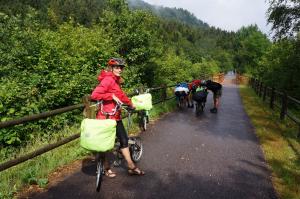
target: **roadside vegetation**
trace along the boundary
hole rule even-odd
[[[246,86],[241,86],[240,91],[245,109],[250,118],[260,142],[267,162],[272,173],[272,181],[277,192],[282,199],[299,199],[300,195],[300,144],[297,138],[298,127],[292,122],[287,119],[285,121],[281,121],[278,116],[280,112],[269,109],[267,104],[262,101],[255,93],[252,89]]]

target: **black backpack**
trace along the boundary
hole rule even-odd
[[[207,81],[207,84],[206,85],[208,89],[214,92],[219,90],[222,89],[222,85],[216,82],[211,81]]]
[[[206,100],[208,93],[208,92],[204,90],[202,91],[195,92],[192,96],[192,98],[194,101],[201,102],[206,102]]]

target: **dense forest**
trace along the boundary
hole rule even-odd
[[[2,122],[28,115],[42,112],[79,103],[83,95],[90,93],[97,83],[97,74],[104,68],[109,57],[122,57],[126,59],[128,65],[124,75],[125,82],[123,86],[128,91],[139,86],[152,87],[197,78],[207,78],[214,73],[223,72],[234,69],[238,71],[261,79],[269,84],[288,91],[292,96],[299,97],[300,88],[296,78],[300,76],[299,65],[299,36],[297,28],[291,26],[296,22],[292,21],[286,37],[284,31],[280,30],[273,42],[254,25],[242,28],[236,32],[228,32],[212,27],[198,19],[186,10],[166,8],[155,9],[141,1],[108,0],[16,0],[6,1],[0,0],[0,52],[1,56],[0,65],[0,118]],[[0,130],[0,146],[19,146],[42,132],[46,136],[68,124],[78,122],[74,113],[7,129]],[[277,4],[274,3],[269,11],[269,19],[275,31],[281,24],[275,20],[280,19],[275,12]]]

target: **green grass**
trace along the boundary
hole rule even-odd
[[[13,198],[15,193],[19,191],[23,186],[32,184],[36,184],[41,187],[45,187],[48,182],[48,174],[54,171],[59,167],[70,163],[75,160],[80,159],[87,155],[87,151],[79,147],[79,140],[77,139],[67,144],[57,148],[53,150],[43,154],[35,158],[10,168],[4,171],[0,172],[0,198]],[[25,154],[29,152],[33,151],[48,143],[42,143],[37,137],[37,141],[32,143],[25,148],[22,149],[14,154],[16,157]],[[67,136],[75,133],[79,131],[78,125],[71,128],[66,128],[63,133]],[[54,139],[53,143],[56,141]]]
[[[263,102],[255,93],[252,89],[241,85],[240,91],[245,109],[250,118],[255,128],[257,136],[258,136],[268,164],[272,172],[272,181],[277,192],[282,199],[300,199],[300,144],[296,137],[299,128],[292,122],[288,120],[282,121],[279,118],[279,113],[268,108],[268,104]]]
[[[65,145],[55,149],[33,159],[20,164],[1,172],[0,173],[0,199],[13,198],[15,194],[19,191],[25,186],[32,184],[37,184],[41,187],[45,187],[48,182],[48,175],[53,172],[59,167],[69,164],[78,159],[82,159],[91,153],[81,148],[79,143],[79,139],[78,139]],[[150,117],[150,121],[154,121],[158,118],[163,114],[170,111],[174,110],[175,106],[175,100],[170,100],[165,102],[155,105],[153,109],[149,112]],[[40,138],[36,138],[35,142],[29,144],[28,146],[17,151],[10,150],[12,157],[17,157],[25,154],[29,152],[34,151],[39,148],[45,144]],[[60,133],[66,137],[79,132],[79,124],[72,127],[67,127]],[[137,118],[133,118],[134,124],[129,134],[136,134],[139,130],[138,126],[136,122]],[[0,154],[0,158],[3,163],[4,161],[4,154],[8,153],[2,151]],[[58,138],[53,138],[52,143],[55,143]],[[128,119],[124,119],[125,126]]]

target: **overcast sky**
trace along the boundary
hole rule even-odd
[[[142,0],[148,3],[154,5],[161,5],[166,7],[170,7],[183,8],[191,12],[198,18],[212,26],[218,27],[225,30],[232,31],[236,31],[243,26],[246,26],[252,24],[257,24],[261,31],[268,34],[270,30],[270,26],[267,26],[266,11],[269,5],[263,0]]]

